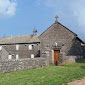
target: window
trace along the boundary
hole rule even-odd
[[[17,61],[19,59],[19,55],[17,53],[16,58]]]
[[[19,50],[19,45],[16,45],[16,50]]]
[[[32,50],[32,45],[29,45],[29,50]]]
[[[28,47],[30,51],[31,50],[33,49],[33,45],[29,45]]]
[[[0,52],[2,50],[2,46],[0,46]]]
[[[34,58],[34,54],[31,54],[31,58]]]
[[[12,59],[12,55],[8,55],[8,58],[9,60]]]

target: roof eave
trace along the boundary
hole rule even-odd
[[[40,44],[40,42],[31,42],[27,43],[4,43],[0,44],[1,45],[11,45],[22,44]]]

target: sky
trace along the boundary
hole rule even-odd
[[[85,41],[85,0],[0,0],[0,37],[1,39],[4,35],[6,37],[11,36],[26,35],[33,34],[33,29],[37,29],[38,32],[36,33],[40,34],[44,31],[55,22],[55,16],[57,15],[59,17],[58,20],[59,22],[77,34],[79,37],[80,38]]]

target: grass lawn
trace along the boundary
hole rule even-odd
[[[76,62],[78,63],[68,64],[64,66],[71,67],[78,67],[83,68],[84,67],[85,69],[85,59],[84,61]]]
[[[81,68],[82,66],[84,67],[85,65],[84,61],[83,63],[79,62],[79,63],[70,64],[63,66],[59,66],[51,65],[48,67],[37,69],[28,70],[15,72],[8,73],[2,74],[0,74],[0,85],[62,85],[62,83],[65,84],[68,82],[78,79],[83,78],[81,77],[85,77],[85,68]]]

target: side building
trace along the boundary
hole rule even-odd
[[[38,37],[39,35],[40,34],[36,34],[34,35],[26,35],[18,36],[8,37],[4,37],[0,39],[0,59],[4,60],[7,59],[18,59],[29,58],[40,57],[40,49],[39,45],[40,47],[40,42]]]

